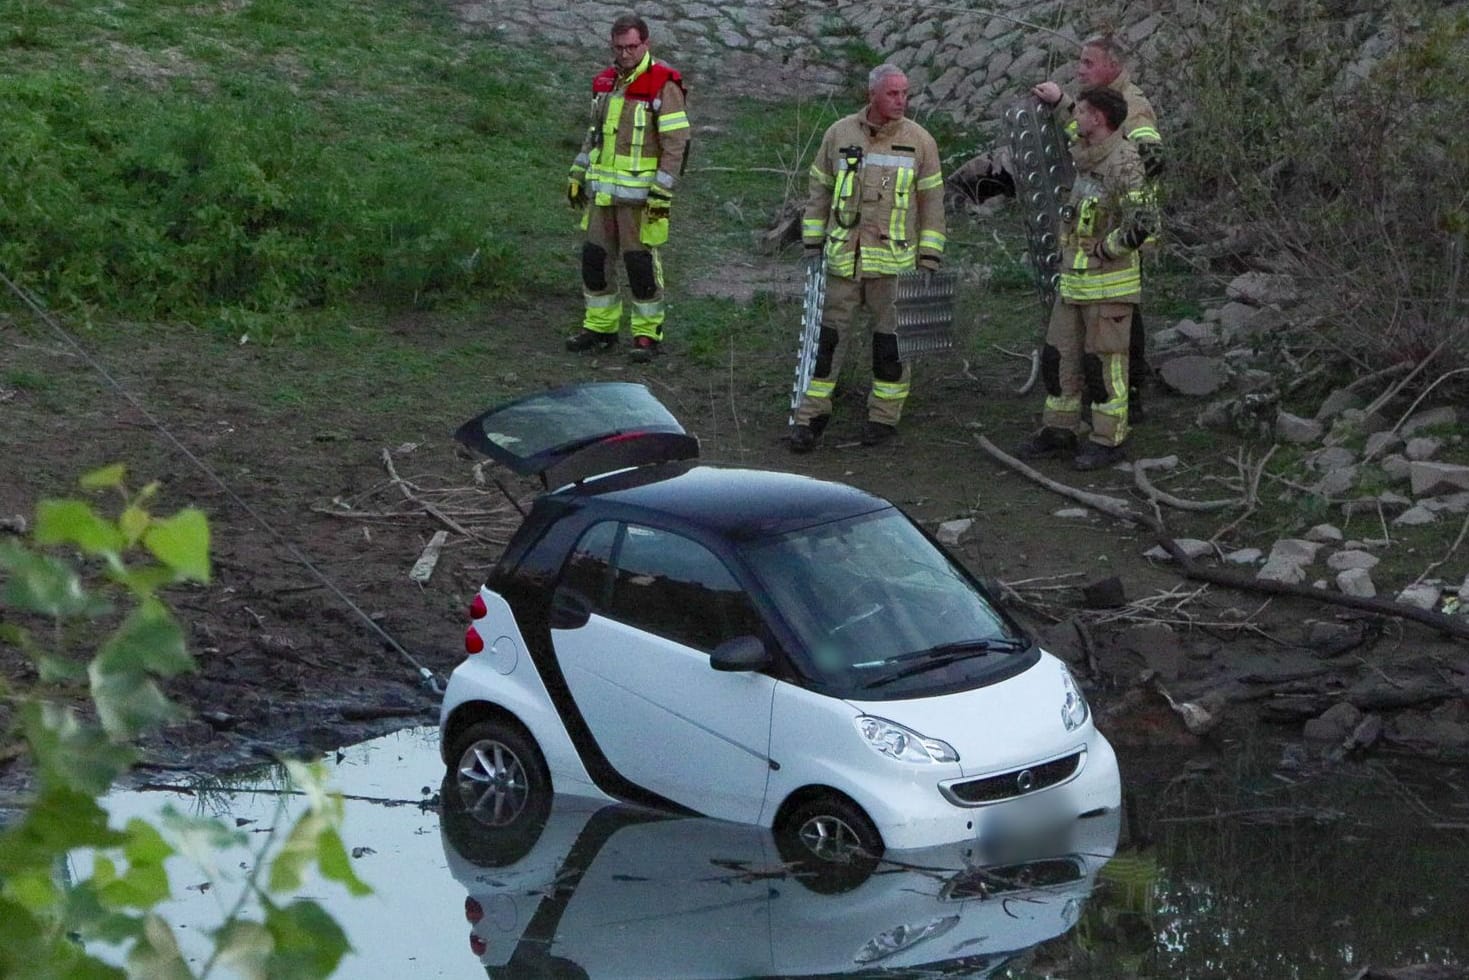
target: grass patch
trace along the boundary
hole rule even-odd
[[[248,314],[290,322],[299,312],[362,298],[390,306],[425,306],[470,296],[494,299],[548,288],[544,216],[559,200],[569,138],[546,140],[546,131],[576,134],[580,115],[563,97],[571,80],[519,47],[490,45],[457,33],[447,14],[430,4],[332,1],[309,5],[263,0],[238,8],[170,2],[125,6],[79,1],[68,4],[22,4],[9,29],[6,64],[0,71],[0,243],[0,261],[13,277],[65,312],[219,323],[266,340],[278,329]]]

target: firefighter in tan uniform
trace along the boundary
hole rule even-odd
[[[1130,78],[1125,51],[1113,35],[1104,34],[1090,37],[1080,46],[1075,77],[1082,88],[1104,86],[1117,91],[1127,101],[1127,116],[1120,128],[1124,136],[1135,145],[1150,180],[1157,180],[1164,166],[1163,146],[1155,110],[1141,90]],[[1015,196],[1009,149],[1004,149],[971,158],[949,178],[949,185],[973,200],[981,201],[996,195]],[[1133,387],[1129,406],[1135,422],[1142,417],[1141,383],[1147,371],[1145,351],[1146,336],[1141,315],[1135,309],[1130,338],[1130,375]],[[1055,82],[1045,81],[1033,87],[1030,94],[1055,108],[1068,135],[1075,139],[1074,101]]]
[[[1076,175],[1065,207],[1059,294],[1050,320],[1042,356],[1042,376],[1047,392],[1040,431],[1016,449],[1021,459],[1050,458],[1074,453],[1073,466],[1080,470],[1097,469],[1123,460],[1128,429],[1129,375],[1129,337],[1133,312],[1142,295],[1138,250],[1157,226],[1151,194],[1145,183],[1144,167],[1135,146],[1120,130],[1128,112],[1126,99],[1112,88],[1096,87],[1085,90],[1073,104],[1078,140],[1071,149]],[[1078,433],[1082,431],[1083,389],[1090,399],[1090,437],[1078,450]]]
[[[622,257],[632,298],[630,316],[634,360],[649,361],[660,350],[665,316],[663,277],[659,249],[667,240],[673,190],[684,163],[690,133],[681,74],[653,57],[648,49],[648,26],[641,18],[629,14],[615,20],[610,33],[615,63],[594,78],[591,120],[580,151],[570,170],[567,195],[572,207],[585,207],[582,270],[585,311],[582,329],[565,343],[570,351],[603,350],[617,344],[623,308],[617,272],[617,258]]]
[[[872,383],[861,441],[865,445],[878,445],[893,436],[910,389],[911,367],[899,360],[896,332],[895,285],[898,274],[919,268],[938,270],[946,244],[942,176],[936,143],[924,128],[905,117],[908,89],[907,77],[895,66],[884,63],[870,72],[867,107],[829,126],[810,169],[810,196],[802,223],[803,244],[813,261],[824,259],[826,273],[824,305],[812,378],[796,411],[789,444],[796,453],[811,450],[831,417],[832,398],[857,311],[865,306],[874,319],[872,343]]]

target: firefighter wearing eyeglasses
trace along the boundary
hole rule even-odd
[[[582,328],[565,342],[569,351],[608,350],[617,343],[624,315],[618,268],[620,258],[628,284],[633,360],[647,362],[658,352],[665,333],[664,277],[658,249],[666,243],[674,189],[686,158],[690,133],[684,84],[680,72],[650,55],[647,23],[634,14],[615,19],[610,34],[615,63],[593,78],[590,120],[584,141],[568,175],[567,198],[573,208],[584,208],[585,241],[581,257],[585,310]]]

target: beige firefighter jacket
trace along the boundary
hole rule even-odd
[[[922,126],[904,117],[877,128],[867,121],[865,109],[839,120],[828,128],[810,169],[809,196],[802,224],[803,242],[809,247],[824,245],[828,273],[846,279],[896,275],[914,269],[919,262],[935,268],[942,258],[946,243],[941,165],[935,141]]]
[[[1123,135],[1132,142],[1141,144],[1148,143],[1161,144],[1162,138],[1157,126],[1157,118],[1155,110],[1138,86],[1131,81],[1128,73],[1125,69],[1107,86],[1125,97],[1128,109],[1128,114],[1121,128]],[[1077,99],[1064,93],[1056,108],[1059,121],[1070,135],[1075,136],[1074,110]]]
[[[584,180],[591,203],[601,206],[646,204],[651,189],[655,195],[669,200],[683,166],[690,133],[684,91],[672,78],[663,84],[653,99],[626,98],[627,90],[656,63],[650,52],[628,76],[618,75],[610,92],[594,93],[589,126],[570,173],[572,180]]]
[[[1095,146],[1079,142],[1070,148],[1076,174],[1063,215],[1060,295],[1069,303],[1139,303],[1141,288],[1138,248],[1155,229],[1157,221],[1152,196],[1144,181],[1144,169],[1135,146],[1119,129]]]

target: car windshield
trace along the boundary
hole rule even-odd
[[[803,664],[820,682],[859,693],[956,663],[1025,650],[1029,644],[1011,630],[960,569],[899,511],[889,509],[752,543],[742,550],[767,597],[798,637]]]

